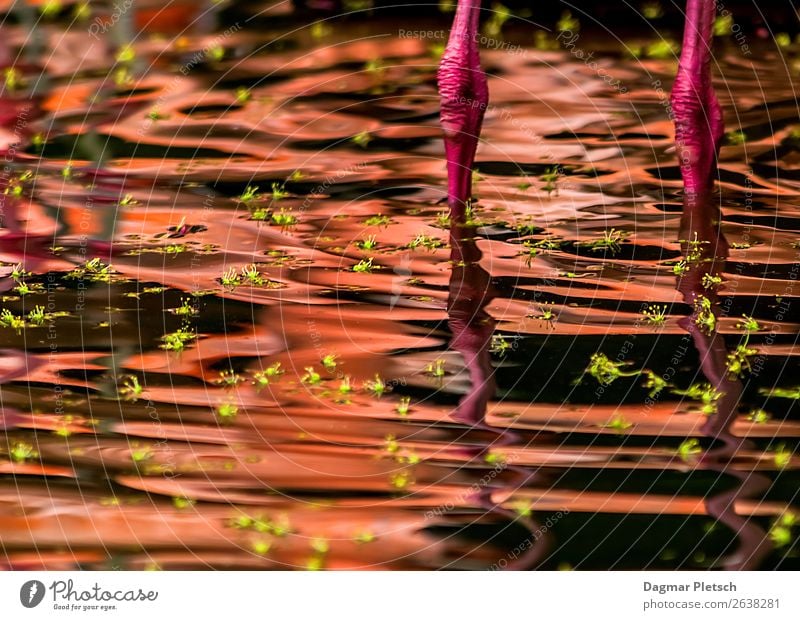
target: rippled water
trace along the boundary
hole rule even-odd
[[[698,275],[676,279],[673,266],[690,249],[681,246],[681,194],[668,109],[654,82],[670,85],[675,60],[634,60],[608,47],[597,56],[627,92],[613,88],[575,55],[562,50],[485,50],[491,97],[477,158],[475,226],[448,228],[444,210],[446,178],[439,130],[433,40],[401,38],[392,22],[378,18],[314,28],[275,13],[226,17],[237,29],[226,37],[209,16],[185,32],[195,7],[172,5],[169,18],[143,10],[96,40],[68,20],[40,25],[42,53],[19,67],[27,85],[1,99],[4,152],[14,154],[6,175],[1,244],[3,307],[26,322],[0,329],[3,381],[0,450],[0,541],[5,566],[17,569],[112,568],[612,568],[799,567],[794,544],[777,544],[776,528],[797,503],[800,424],[794,400],[770,392],[797,388],[799,153],[794,85],[783,57],[766,42],[745,58],[732,42],[719,42],[715,72],[729,130],[745,132],[744,145],[731,138],[721,155],[722,230],[731,248],[727,263],[717,256],[700,274],[725,270],[717,301]],[[671,384],[653,396],[641,376],[623,376],[604,386],[583,371],[598,351],[628,370],[648,368]],[[755,350],[740,383],[724,377],[726,355],[742,341],[741,315],[753,316],[762,327],[747,342]],[[136,59],[115,64],[132,75],[114,84],[113,45],[123,27],[149,29],[135,42]],[[717,337],[698,332],[690,303],[700,295],[718,303]],[[706,415],[701,401],[675,392],[717,379],[731,386]],[[7,67],[29,30],[8,21],[2,60]],[[667,306],[664,324],[651,324],[641,312],[652,304]],[[261,195],[242,200],[249,185]]]

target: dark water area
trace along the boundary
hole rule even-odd
[[[67,2],[50,16],[4,4],[0,56],[6,83],[0,99],[0,146],[5,154],[0,239],[0,565],[9,569],[724,569],[798,569],[800,347],[800,119],[795,89],[800,62],[796,25],[778,7],[741,22],[747,46],[732,33],[716,36],[713,71],[727,126],[718,177],[719,228],[681,220],[682,188],[667,97],[676,71],[680,28],[665,2],[665,31],[639,29],[600,14],[575,40],[558,36],[559,11],[541,13],[541,27],[486,17],[482,55],[491,97],[476,158],[473,209],[462,226],[448,222],[436,68],[452,15],[424,6],[417,21],[380,7],[331,19],[319,6],[296,11],[289,3],[139,3],[119,16],[83,15]],[[733,3],[734,16],[750,14],[753,4]]]

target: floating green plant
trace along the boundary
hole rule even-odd
[[[544,184],[541,190],[547,193],[549,198],[554,193],[558,194],[557,182],[562,173],[559,166],[548,167],[540,176],[539,179]]]
[[[642,4],[641,10],[642,14],[646,19],[651,20],[659,19],[664,16],[664,11],[662,6],[660,2],[656,1],[650,1]]]
[[[88,261],[82,266],[77,267],[64,277],[68,279],[85,279],[94,282],[101,282],[110,283],[116,273],[112,265],[103,263],[99,258],[95,258]]]
[[[557,316],[553,309],[553,302],[546,302],[538,306],[538,314],[527,315],[531,318],[551,322],[557,320]]]
[[[235,100],[237,104],[244,104],[251,100],[252,95],[251,91],[245,87],[241,86],[236,89],[235,94]]]
[[[688,463],[694,460],[702,451],[699,440],[695,438],[689,438],[691,439],[684,440],[677,449],[677,456],[683,461]]]
[[[326,371],[331,373],[335,372],[338,364],[338,355],[333,353],[329,353],[322,358],[321,362]]]
[[[321,375],[311,366],[309,366],[304,369],[306,371],[301,380],[302,383],[311,385],[315,385],[319,384],[322,380]]]
[[[286,192],[285,185],[274,181],[271,185],[271,196],[273,201],[280,201],[289,196],[289,192]]]
[[[391,387],[385,383],[378,373],[376,373],[374,379],[365,381],[364,388],[374,396],[379,398],[391,390]]]
[[[351,377],[348,374],[341,379],[338,389],[339,394],[349,394],[353,390]]]
[[[358,247],[363,250],[372,250],[376,248],[377,244],[376,235],[372,235],[362,240],[357,243]]]
[[[771,418],[770,414],[766,411],[762,409],[753,409],[747,414],[746,418],[747,420],[757,424],[764,424],[768,422]]]
[[[184,510],[192,507],[196,504],[196,500],[183,496],[177,496],[172,498],[172,502],[174,507],[179,510]]]
[[[397,472],[391,475],[389,481],[392,487],[397,490],[406,490],[413,482],[413,478],[411,473],[406,471],[400,471],[402,472]]]
[[[25,328],[26,324],[24,317],[13,314],[9,309],[5,308],[0,313],[0,324],[4,327],[14,329],[19,334]]]
[[[354,542],[361,544],[366,544],[374,542],[376,538],[375,534],[370,531],[365,530],[363,531],[357,532],[353,538]]]
[[[385,227],[392,223],[392,221],[390,217],[386,215],[375,215],[368,218],[364,221],[365,226],[374,226]]]
[[[192,299],[188,298],[182,298],[180,307],[173,308],[169,311],[173,314],[185,318],[196,316],[199,312],[198,308],[193,304]]]
[[[703,295],[696,297],[694,304],[695,316],[694,322],[703,333],[710,334],[716,330],[716,316],[713,311],[711,300]]]
[[[191,342],[197,338],[196,333],[191,332],[188,327],[182,327],[174,332],[166,334],[161,338],[162,342],[161,348],[171,351],[179,352],[184,350],[187,344]]]
[[[428,376],[435,378],[440,379],[444,377],[446,373],[445,368],[445,360],[441,359],[437,359],[427,364],[424,371]]]
[[[799,523],[797,515],[792,512],[786,512],[774,519],[769,531],[769,537],[776,549],[780,549],[789,546],[793,543],[795,538],[794,529]]]
[[[601,238],[594,240],[584,241],[576,243],[577,246],[586,247],[593,251],[607,251],[612,253],[617,253],[620,249],[621,243],[628,234],[613,228],[603,232]]]
[[[298,218],[287,209],[282,208],[280,211],[272,213],[271,218],[272,223],[283,228],[287,228],[296,225],[298,222]]]
[[[234,288],[241,284],[241,277],[235,268],[232,267],[223,272],[221,276],[220,281],[222,285],[230,288]]]
[[[604,424],[604,428],[610,429],[614,431],[619,434],[623,434],[634,425],[626,419],[622,414],[615,414],[608,423]]]
[[[396,405],[395,409],[399,416],[404,417],[408,416],[410,408],[410,404],[411,400],[410,397],[401,397],[400,401]]]
[[[145,447],[141,448],[137,447],[131,450],[130,455],[131,460],[136,464],[145,462],[150,460],[154,457],[154,452],[149,448]]]
[[[9,454],[10,459],[15,462],[20,463],[37,458],[39,455],[32,444],[22,441],[17,441],[10,447]]]
[[[642,311],[642,316],[649,324],[659,326],[665,324],[667,313],[667,305],[650,305]]]
[[[728,145],[735,146],[739,146],[744,144],[747,142],[748,138],[745,132],[741,130],[733,131],[726,133],[725,138]]]
[[[569,10],[562,12],[560,19],[556,22],[556,30],[560,32],[567,32],[574,33],[580,31],[580,23],[578,19],[574,17]]]
[[[784,443],[780,443],[773,453],[773,459],[777,468],[782,469],[786,468],[790,463],[793,455],[792,451],[788,449]]]
[[[736,327],[746,332],[756,332],[762,329],[761,325],[759,324],[757,320],[750,316],[746,315],[742,315],[743,320],[736,324]]]
[[[675,394],[685,396],[693,400],[699,401],[702,405],[701,410],[704,415],[711,415],[717,413],[717,402],[724,394],[717,390],[709,383],[695,383],[685,390],[675,389],[671,391]]]
[[[375,267],[373,264],[373,260],[370,256],[370,258],[361,260],[356,264],[352,267],[352,271],[358,273],[371,273]]]
[[[248,204],[260,198],[260,195],[258,194],[259,186],[252,186],[248,185],[239,197],[238,200],[244,204]]]
[[[214,380],[215,383],[226,387],[236,387],[240,383],[246,381],[243,377],[237,373],[232,369],[229,369],[220,371],[218,378]]]
[[[44,323],[47,317],[44,306],[37,305],[28,313],[28,320],[32,325],[37,326],[42,326]]]
[[[218,62],[224,59],[226,52],[225,48],[219,44],[215,44],[206,49],[206,56],[210,61]]]
[[[132,375],[127,377],[118,391],[120,395],[127,400],[131,401],[135,401],[142,396],[144,390],[143,386],[139,383],[138,377]]]
[[[702,281],[703,289],[709,290],[718,287],[722,284],[722,276],[715,276],[708,273],[703,275]]]
[[[4,69],[4,85],[6,90],[12,92],[18,90],[23,84],[23,78],[21,73],[15,67],[11,67]]]
[[[490,344],[490,352],[501,357],[505,356],[508,352],[514,348],[514,343],[508,341],[501,335],[493,335]]]
[[[373,139],[369,131],[365,130],[357,134],[351,138],[351,141],[362,148],[366,149],[369,144]]]
[[[422,247],[429,250],[434,250],[445,245],[442,241],[434,237],[420,233],[406,246],[411,249]]]
[[[238,406],[232,401],[225,401],[217,406],[215,413],[217,418],[221,421],[231,421],[236,418],[239,412]]]
[[[733,16],[729,11],[727,14],[717,16],[713,24],[713,32],[714,36],[725,36],[732,33],[732,28],[734,23]]]
[[[760,388],[759,393],[770,397],[781,398],[796,400],[800,400],[800,386],[793,388],[776,388],[772,389],[766,388]]]

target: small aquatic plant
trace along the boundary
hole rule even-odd
[[[357,243],[358,247],[363,250],[372,250],[376,248],[377,244],[376,235],[372,235],[362,240]]]
[[[770,397],[783,398],[795,400],[800,400],[800,386],[793,388],[777,388],[773,389],[765,388],[760,388],[759,393]]]
[[[534,315],[527,315],[531,318],[551,322],[556,320],[557,316],[553,310],[554,302],[546,302],[538,306],[539,313]]]
[[[664,11],[662,6],[660,2],[656,1],[649,1],[642,4],[641,9],[642,14],[646,19],[651,20],[659,19],[664,16]]]
[[[442,241],[434,237],[420,233],[406,246],[411,249],[415,249],[421,247],[425,248],[429,250],[434,250],[445,245]]]
[[[337,391],[341,394],[346,394],[351,393],[353,389],[350,376],[346,375],[341,379],[340,384]]]
[[[303,368],[306,372],[301,379],[301,382],[305,384],[314,385],[319,384],[322,380],[321,375],[311,366]]]
[[[136,464],[145,462],[153,458],[154,454],[152,450],[146,447],[142,448],[137,447],[131,450],[130,455],[131,460]]]
[[[9,456],[12,461],[19,463],[25,462],[25,461],[37,458],[39,456],[33,445],[23,441],[18,441],[12,445],[9,451]]]
[[[742,315],[743,320],[736,324],[735,327],[742,330],[746,332],[756,332],[762,329],[761,325],[759,324],[757,320],[750,316],[746,315]]]
[[[186,345],[196,339],[197,335],[190,331],[188,327],[182,327],[174,332],[166,334],[161,338],[162,342],[161,348],[171,351],[179,352],[184,350]]]
[[[378,373],[376,373],[374,379],[365,381],[364,388],[375,396],[379,398],[391,390],[391,387],[385,383]]]
[[[236,89],[235,94],[235,100],[237,104],[244,104],[251,100],[252,95],[251,91],[245,87],[241,86]]]
[[[544,184],[541,190],[547,193],[549,198],[554,192],[558,195],[557,188],[557,182],[561,174],[560,166],[553,166],[547,168],[538,179]]]
[[[272,223],[283,228],[287,228],[296,225],[298,222],[298,218],[289,211],[282,208],[280,211],[272,213],[271,218]]]
[[[697,383],[691,385],[688,389],[684,390],[673,389],[672,392],[675,394],[685,396],[693,400],[701,401],[702,405],[701,410],[703,414],[708,415],[716,414],[717,408],[717,402],[724,394],[717,390],[709,383]]]
[[[722,277],[717,275],[718,276],[713,276],[708,273],[703,275],[702,284],[703,288],[707,290],[712,289],[718,287],[722,284]]]
[[[746,418],[747,420],[757,424],[765,424],[771,419],[771,415],[766,411],[762,409],[753,409],[747,414]]]
[[[446,374],[445,369],[445,360],[441,359],[436,359],[436,360],[427,364],[424,371],[428,376],[439,379],[443,378]]]
[[[232,401],[225,401],[216,407],[216,417],[221,421],[231,421],[236,418],[239,412],[238,406]]]
[[[396,411],[400,417],[406,417],[409,413],[411,398],[409,397],[402,397],[396,406]]]
[[[733,146],[739,146],[744,144],[747,142],[748,138],[744,131],[740,130],[728,132],[725,136],[727,144]]]
[[[144,388],[139,382],[138,377],[132,375],[127,377],[123,383],[122,387],[119,388],[119,394],[127,400],[136,401],[143,394]]]
[[[255,286],[260,286],[265,283],[265,279],[255,264],[251,264],[241,268],[241,274],[244,281],[249,284]]]
[[[370,226],[374,226],[385,227],[392,223],[391,218],[386,215],[374,215],[376,216],[371,216],[365,220],[364,225],[369,227]]]
[[[367,530],[357,532],[353,539],[355,543],[362,544],[367,544],[375,541],[376,539],[375,534]]]
[[[688,463],[694,460],[702,451],[699,440],[695,438],[691,438],[683,441],[678,447],[677,452],[678,457],[683,461]]]
[[[622,414],[615,414],[608,423],[605,424],[604,427],[613,430],[618,434],[622,434],[634,425],[626,419]]]
[[[352,271],[358,273],[371,273],[374,267],[372,257],[367,259],[362,259],[356,264],[352,267]]]
[[[712,309],[712,304],[709,298],[701,295],[697,297],[694,303],[695,313],[695,317],[694,322],[702,332],[709,334],[713,333],[716,328],[716,316]]]
[[[790,463],[793,455],[792,451],[788,449],[784,443],[780,443],[773,453],[773,460],[777,468],[782,469],[786,468]]]
[[[326,370],[331,373],[335,372],[337,367],[338,361],[338,355],[332,353],[328,353],[322,358],[321,363]]]
[[[239,197],[238,200],[244,204],[248,204],[256,200],[260,197],[258,193],[259,187],[257,186],[252,186],[248,185]]]
[[[794,529],[800,522],[800,520],[796,514],[792,512],[786,512],[774,519],[769,531],[769,537],[775,548],[779,549],[785,547],[792,545],[795,539]]]
[[[14,329],[19,334],[26,325],[24,318],[13,314],[9,309],[5,308],[0,313],[0,325],[6,328]]]
[[[749,358],[757,354],[758,350],[747,347],[747,337],[744,342],[737,345],[735,349],[728,354],[726,364],[727,369],[731,378],[738,378],[746,371],[751,369]]]
[[[580,23],[578,19],[574,17],[569,10],[562,12],[560,19],[556,22],[556,30],[560,32],[567,32],[574,33],[580,31]]]
[[[42,326],[44,323],[47,317],[44,306],[37,305],[28,313],[28,320],[32,325],[37,326]]]
[[[221,276],[220,281],[222,285],[230,288],[234,288],[241,284],[241,278],[239,274],[234,267],[232,267],[223,272]]]
[[[227,369],[219,373],[219,377],[213,382],[228,387],[234,387],[245,380],[242,376],[237,373],[232,369]]]
[[[373,139],[369,131],[365,130],[357,134],[351,138],[351,141],[362,148],[366,149],[368,145]]]
[[[513,343],[507,340],[501,335],[493,335],[490,344],[490,352],[501,357],[505,356],[507,352],[515,348]]]
[[[172,498],[172,502],[174,507],[179,510],[184,510],[190,508],[196,504],[196,501],[190,498],[183,496],[177,496]]]
[[[285,190],[285,185],[277,182],[273,182],[271,185],[271,196],[273,201],[279,201],[285,198],[290,194]]]
[[[181,298],[181,304],[179,307],[171,309],[172,313],[178,316],[186,318],[196,316],[199,312],[198,308],[193,304],[191,299],[187,298]]]
[[[413,483],[413,479],[411,473],[406,471],[402,471],[394,473],[390,477],[390,485],[395,489],[400,490],[404,490],[408,488]]]
[[[650,305],[642,311],[643,318],[650,324],[659,326],[664,324],[666,320],[667,310],[667,305]]]
[[[620,245],[626,236],[626,233],[625,233],[614,228],[604,231],[600,239],[580,242],[575,245],[589,248],[592,251],[608,251],[612,253],[617,253],[620,249]]]

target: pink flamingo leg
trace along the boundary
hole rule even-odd
[[[460,221],[471,196],[472,169],[483,119],[488,102],[488,89],[485,75],[481,68],[478,47],[476,40],[480,9],[480,0],[459,0],[452,30],[438,70],[438,82],[441,99],[440,119],[444,134],[448,176],[448,202],[451,218],[456,222]]]
[[[711,53],[712,31],[716,8],[714,0],[687,0],[686,18],[681,57],[671,99],[674,118],[677,151],[684,184],[684,215],[682,223],[681,239],[690,239],[694,232],[703,231],[711,233],[710,227],[716,230],[719,223],[719,209],[711,202],[717,168],[717,160],[724,130],[722,111],[713,88],[711,72]],[[713,248],[721,254],[726,254],[727,247]],[[711,236],[700,234],[701,238]]]

